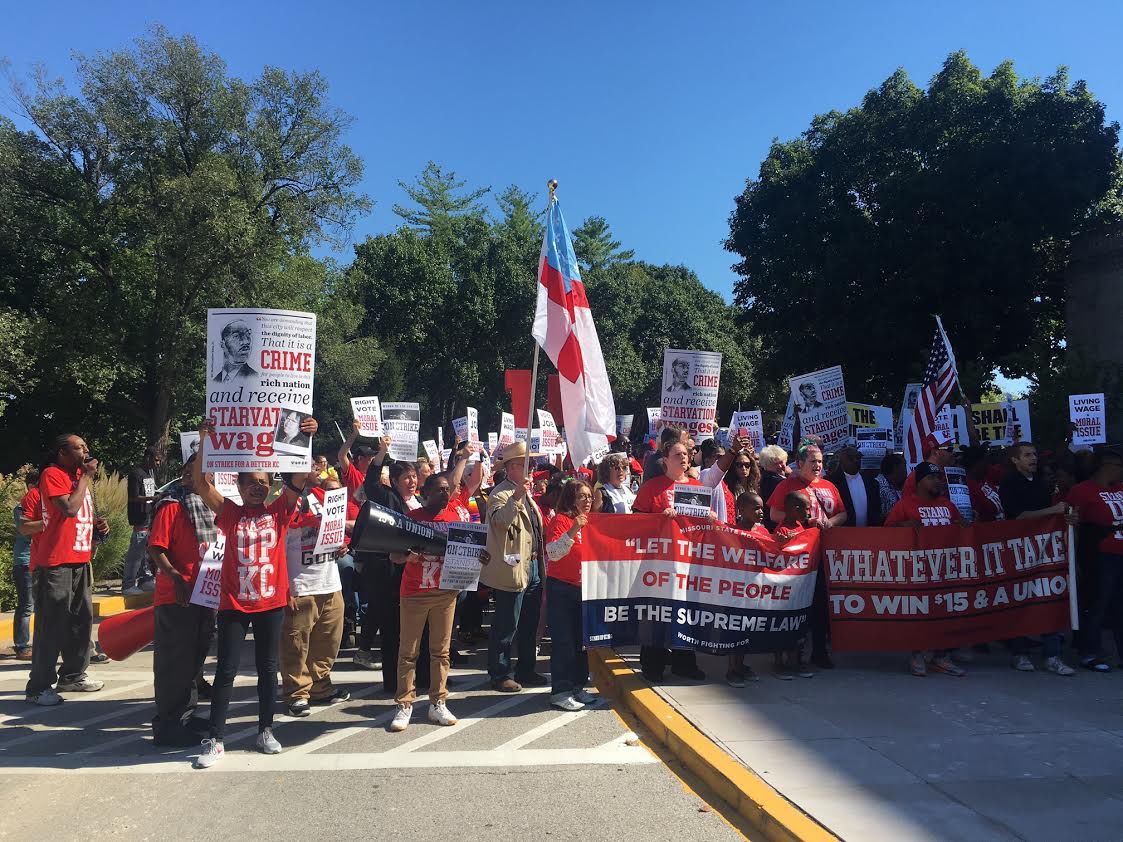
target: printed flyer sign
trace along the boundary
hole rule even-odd
[[[758,410],[733,413],[728,429],[728,441],[744,436],[749,438],[755,451],[759,452],[765,445],[764,438],[762,412]]]
[[[834,366],[829,368],[790,378],[789,382],[792,397],[799,416],[801,437],[814,435],[820,437],[827,452],[835,451],[844,445],[850,434],[844,380],[841,366]]]
[[[436,442],[432,440],[426,440],[421,443],[425,453],[435,470],[441,470],[440,456],[440,452]]]
[[[478,411],[474,408],[468,406],[465,417],[453,419],[452,423],[454,431],[458,440],[475,443],[479,442],[480,438],[478,420]]]
[[[389,454],[392,459],[398,461],[415,461],[418,455],[420,420],[419,404],[415,402],[387,402],[382,405],[384,434],[391,436]]]
[[[561,442],[561,436],[551,413],[540,408],[537,412],[540,430],[535,433],[540,432],[540,452],[546,455],[555,455]]]
[[[1106,443],[1106,413],[1103,393],[1093,394],[1069,395],[1070,419],[1075,428],[1072,437],[1072,444],[1078,446],[1086,446]]]
[[[206,416],[215,427],[205,450],[204,471],[228,471],[307,472],[311,466],[311,440],[299,427],[312,414],[316,331],[316,315],[311,313],[266,309],[228,308],[208,310],[207,347],[207,391]]]
[[[924,384],[916,383],[908,383],[905,388],[902,404],[901,412],[896,421],[895,432],[896,449],[900,450],[904,448],[905,437],[912,420],[914,411]]]
[[[858,403],[848,402],[847,407],[851,437],[856,436],[857,429],[868,428],[894,429],[892,410],[888,407]]]
[[[674,508],[677,513],[691,517],[708,518],[712,505],[713,488],[702,485],[694,485],[675,483],[673,491]]]
[[[716,411],[720,378],[722,355],[716,352],[670,349],[665,350],[661,397],[660,420],[662,424],[673,424],[686,428],[697,441],[713,437],[716,427]]]
[[[320,518],[320,522],[313,550],[313,555],[320,555],[326,553],[333,553],[345,544],[346,538],[347,488],[341,488],[326,490]]]
[[[499,434],[496,432],[488,432],[488,453],[493,454],[496,452],[499,440]]]
[[[660,417],[661,407],[647,407],[648,427],[648,438],[652,439],[656,439],[661,428]]]
[[[690,521],[688,526],[659,514],[614,515],[592,514],[583,536],[589,552],[582,565],[583,639],[588,647],[638,644],[691,649],[716,654],[743,651],[758,653],[792,648],[807,631],[819,556],[819,531],[813,529],[799,535],[782,548],[769,536],[757,536],[718,523]]]
[[[360,435],[370,438],[381,438],[383,434],[382,420],[379,398],[375,396],[368,396],[364,397],[352,397],[350,401],[354,418],[360,423]]]
[[[516,440],[515,435],[515,420],[513,414],[505,412],[501,413],[501,425],[498,438],[498,445],[505,446],[512,443]]]
[[[634,415],[616,415],[616,425],[617,435],[622,438],[630,438],[634,419]]]
[[[440,573],[439,588],[443,590],[476,591],[478,587],[480,571],[482,566],[480,558],[486,547],[487,527],[484,523],[449,523],[447,535],[448,541]]]
[[[969,488],[967,484],[966,469],[957,467],[945,467],[944,472],[948,488],[948,497],[968,523],[974,523],[975,515],[972,507]]]
[[[872,470],[879,469],[882,461],[887,452],[892,449],[893,433],[890,428],[857,428],[855,437],[861,460],[860,470]]]
[[[982,640],[1002,640],[1074,627],[1077,619],[1070,616],[1070,594],[1075,568],[1069,530],[1061,515],[1049,517],[976,524],[968,527],[947,526],[922,528],[832,529],[823,538],[823,571],[828,575],[832,644],[836,651],[903,651],[958,648]]]

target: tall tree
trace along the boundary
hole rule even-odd
[[[397,182],[417,208],[398,204],[393,205],[393,212],[401,217],[407,225],[419,230],[442,235],[451,233],[453,222],[459,217],[482,214],[483,208],[479,200],[491,191],[488,186],[465,191],[466,180],[457,180],[455,171],[446,171],[437,163],[429,161],[414,183]]]
[[[596,271],[611,265],[634,260],[635,251],[621,249],[621,243],[613,239],[610,227],[606,220],[599,216],[591,216],[584,220],[581,226],[573,231],[574,250],[582,267],[589,271]]]
[[[284,260],[316,243],[337,239],[371,203],[357,191],[362,163],[340,139],[351,119],[327,102],[327,82],[317,73],[299,74],[268,67],[252,83],[228,76],[224,62],[189,36],[178,38],[157,26],[131,48],[78,59],[79,94],[39,74],[30,88],[18,83],[13,88],[26,131],[7,119],[0,123],[0,302],[35,324],[36,368],[52,374],[13,399],[7,416],[25,450],[41,437],[45,410],[52,428],[80,430],[96,443],[128,447],[158,440],[177,411],[202,406],[202,354],[207,306],[282,304],[303,294],[280,268]]]
[[[1105,123],[1104,108],[1081,82],[1071,82],[1063,68],[1047,80],[1019,80],[1009,61],[985,78],[962,52],[952,54],[924,91],[899,70],[853,109],[817,116],[800,139],[774,143],[758,174],[736,200],[726,247],[740,256],[736,297],[751,333],[765,339],[761,373],[773,379],[842,362],[849,390],[856,398],[895,400],[903,383],[922,372],[933,327],[931,312],[940,313],[955,348],[967,390],[977,395],[997,367],[1010,376],[1028,375],[1060,354],[1064,344],[1064,275],[1071,237],[1118,209],[1119,125]]]

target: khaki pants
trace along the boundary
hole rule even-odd
[[[396,700],[399,704],[412,704],[415,698],[415,677],[421,637],[427,621],[429,625],[430,657],[430,672],[431,678],[429,696],[431,702],[444,701],[447,697],[447,680],[449,668],[449,652],[458,592],[436,590],[429,594],[417,595],[401,599],[400,618],[400,643],[398,663],[398,692]]]
[[[331,593],[296,597],[296,611],[285,609],[281,632],[281,659],[282,691],[287,704],[300,699],[314,701],[330,697],[334,691],[330,674],[342,640],[344,613],[344,604],[341,591]]]

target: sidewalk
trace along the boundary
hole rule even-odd
[[[909,676],[903,655],[840,655],[835,670],[821,671],[812,679],[779,680],[770,675],[771,656],[752,656],[747,660],[761,678],[740,690],[724,684],[725,658],[699,657],[709,682],[695,685],[669,680],[657,691],[674,708],[725,751],[838,836],[848,840],[1103,840],[1123,837],[1123,671],[1100,675],[1082,671],[1072,678],[1011,671],[1006,654],[993,647],[994,654],[978,657],[961,680],[936,674],[922,679]],[[634,655],[622,654],[635,668]]]

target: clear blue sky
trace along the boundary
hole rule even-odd
[[[757,170],[773,137],[791,138],[805,129],[814,114],[852,106],[901,65],[924,86],[949,52],[963,47],[985,72],[1010,57],[1021,75],[1047,75],[1064,63],[1107,105],[1110,120],[1123,116],[1123,4],[1115,2],[803,3],[754,2],[412,3],[198,2],[6,3],[0,50],[20,73],[42,60],[55,75],[72,76],[71,51],[92,52],[124,45],[155,21],[178,33],[190,32],[226,60],[232,73],[250,79],[266,64],[301,70],[319,69],[330,81],[333,101],[356,118],[347,140],[366,162],[365,190],[378,204],[353,232],[356,240],[398,224],[390,206],[403,198],[396,181],[412,179],[430,158],[456,171],[471,184],[500,188],[513,183],[544,195],[547,178],[558,177],[563,207],[572,227],[591,214],[606,216],[618,238],[644,260],[690,265],[709,287],[729,296],[733,284],[732,257],[721,248],[734,197]]]

